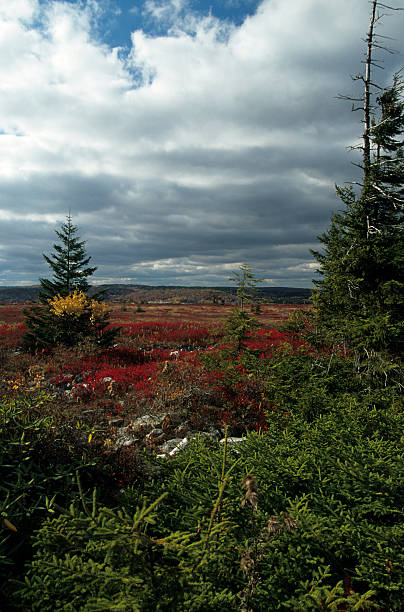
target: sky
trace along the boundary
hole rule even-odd
[[[38,277],[53,277],[41,254],[51,254],[57,230],[70,213],[96,269],[92,282],[161,285],[227,285],[230,274],[246,261],[268,286],[310,287],[318,266],[309,251],[321,247],[317,237],[328,228],[332,212],[342,208],[334,187],[360,179],[357,154],[348,148],[359,143],[362,128],[360,112],[351,113],[351,103],[337,99],[337,94],[360,95],[360,85],[350,77],[362,72],[370,6],[368,0],[163,0],[0,0],[0,286],[38,284]],[[399,52],[376,54],[385,63],[374,79],[384,87],[403,65],[403,13],[394,12],[380,21],[378,33],[394,38],[388,43]]]

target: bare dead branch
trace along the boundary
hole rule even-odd
[[[337,99],[347,100],[355,102],[363,102],[363,98],[353,98],[353,97],[341,94],[339,94],[334,97]]]
[[[399,11],[403,11],[404,9],[404,8],[400,7],[394,7],[381,3],[379,3],[379,6],[388,10]]]

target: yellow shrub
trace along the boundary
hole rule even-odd
[[[47,300],[51,307],[51,312],[60,317],[67,315],[80,316],[88,309],[88,299],[82,291],[75,290],[73,293],[65,297],[61,297],[59,294],[52,299]]]
[[[92,324],[95,324],[97,320],[103,319],[109,312],[107,305],[104,303],[97,302],[96,300],[91,300],[90,306],[91,312],[90,320]]]
[[[53,298],[48,300],[51,308],[51,312],[58,317],[71,316],[78,317],[86,313],[88,313],[92,325],[94,325],[108,314],[108,308],[106,304],[91,300],[81,291],[76,290],[72,293],[65,297],[58,295]]]

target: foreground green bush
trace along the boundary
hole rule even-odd
[[[35,558],[28,566],[25,583],[19,587],[16,605],[28,610],[255,610],[400,610],[404,577],[402,501],[403,447],[401,437],[404,415],[396,409],[382,410],[346,406],[345,410],[332,410],[309,423],[300,415],[285,419],[275,418],[265,435],[251,434],[244,443],[226,448],[195,443],[191,449],[167,461],[155,460],[154,477],[144,488],[130,487],[123,492],[119,509],[97,508],[96,498],[92,507],[84,503],[47,520],[34,537]]]
[[[58,494],[61,502],[71,498],[73,472],[84,463],[79,459],[73,463],[69,461],[64,463],[61,456],[51,457],[49,444],[52,438],[52,418],[41,416],[42,407],[51,401],[49,396],[46,392],[37,391],[16,398],[0,401],[0,609],[4,610],[3,598],[8,597],[10,590],[8,583],[10,578],[21,572],[23,563],[31,554],[30,537],[46,515],[51,499]]]

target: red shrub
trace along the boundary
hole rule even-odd
[[[18,346],[21,342],[23,334],[27,331],[24,323],[15,323],[17,324],[3,325],[0,326],[0,344],[6,348],[10,348]]]
[[[123,336],[135,337],[138,339],[144,339],[159,344],[168,344],[179,343],[191,346],[201,344],[205,345],[210,335],[209,328],[189,322],[181,323],[155,322],[131,323],[125,323],[121,325],[121,332]]]
[[[261,329],[251,334],[249,339],[246,342],[246,347],[251,350],[257,351],[261,353],[260,357],[270,357],[275,349],[281,346],[289,347],[291,352],[304,348],[311,350],[309,344],[296,334],[287,332],[282,332],[272,329]]]

